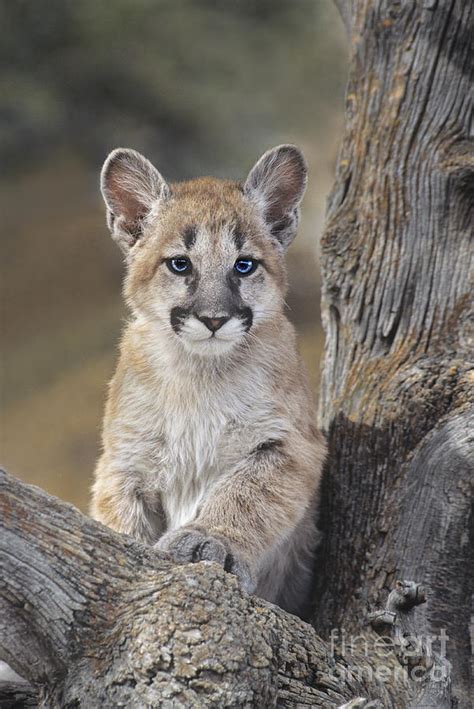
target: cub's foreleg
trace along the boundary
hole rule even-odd
[[[158,547],[169,552],[177,561],[186,562],[205,560],[214,560],[239,577],[245,590],[255,591],[260,573],[264,568],[269,554],[274,550],[285,555],[285,540],[289,540],[313,502],[324,455],[324,446],[319,448],[301,437],[299,441],[292,440],[292,448],[298,451],[298,455],[292,455],[284,441],[267,441],[256,447],[240,465],[216,483],[193,522],[179,529],[168,532],[157,543]]]
[[[155,494],[148,494],[133,471],[123,471],[102,457],[98,464],[92,489],[91,513],[92,517],[118,532],[126,533],[143,542],[150,544],[155,542],[165,529],[165,520],[159,497]]]

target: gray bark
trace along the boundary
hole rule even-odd
[[[329,201],[327,224],[322,242],[323,314],[327,337],[320,405],[322,424],[329,437],[330,454],[322,501],[323,545],[318,556],[315,625],[322,634],[335,624],[354,630],[367,610],[379,608],[396,578],[410,578],[428,585],[430,603],[417,611],[422,635],[449,634],[447,650],[452,666],[453,691],[461,706],[469,707],[472,688],[469,630],[474,561],[472,502],[473,454],[472,291],[470,281],[474,192],[473,57],[474,3],[461,0],[394,2],[387,0],[337,0],[350,38],[350,72],[346,103],[346,122],[334,188]]]
[[[474,544],[472,505],[473,410],[469,334],[472,311],[468,273],[473,212],[472,55],[474,4],[460,0],[393,1],[337,0],[350,38],[351,60],[344,136],[322,244],[323,314],[327,337],[321,396],[321,423],[328,436],[330,455],[323,483],[320,525],[324,535],[316,563],[313,623],[321,637],[309,625],[241,591],[235,579],[214,565],[174,566],[159,553],[106,529],[39,490],[3,475],[1,497],[0,656],[35,686],[41,704],[53,707],[181,707],[362,706],[374,698],[383,706],[449,706],[468,707],[471,684],[469,626]],[[406,683],[394,672],[407,655],[403,645],[409,632],[423,642],[408,669],[429,668],[432,656],[453,671],[436,683],[429,673],[418,683],[413,674]],[[391,618],[388,633],[396,637],[395,650],[382,662],[391,672],[389,680],[373,675],[382,663],[374,650],[380,631],[368,624],[373,615]],[[388,594],[399,578],[423,583],[429,600],[415,609]],[[333,656],[329,630],[359,634],[369,649],[339,643]],[[449,637],[446,662],[438,646],[432,655],[425,639],[444,630]]]
[[[1,472],[0,517],[2,526],[0,540],[1,577],[0,588],[0,657],[38,689],[40,705],[51,707],[207,707],[338,706],[354,696],[381,697],[389,707],[393,702],[383,684],[349,676],[347,662],[335,659],[311,626],[273,606],[241,592],[235,578],[212,563],[174,566],[164,555],[125,536],[114,533],[64,503]]]

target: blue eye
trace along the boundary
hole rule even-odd
[[[179,275],[186,275],[190,273],[192,269],[192,264],[188,257],[180,256],[179,257],[171,258],[166,260],[167,266],[172,273]]]
[[[255,271],[258,265],[258,261],[254,259],[248,258],[240,258],[242,259],[237,259],[234,265],[234,269],[238,275],[243,276],[249,275]]]

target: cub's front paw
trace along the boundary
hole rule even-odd
[[[232,549],[228,540],[221,536],[215,537],[208,534],[203,529],[193,528],[185,528],[165,533],[155,545],[155,548],[168,552],[177,563],[188,563],[202,561],[213,561],[219,564],[227,571],[237,576],[244,590],[251,592],[255,589],[255,584],[248,566]]]

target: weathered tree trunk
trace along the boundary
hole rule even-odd
[[[325,641],[310,626],[272,606],[242,593],[233,577],[213,565],[174,566],[156,552],[108,530],[37,489],[3,475],[1,492],[0,657],[36,686],[42,705],[53,707],[246,707],[337,706],[358,696],[380,700],[381,706],[452,706],[453,695],[462,707],[470,706],[469,587],[473,579],[472,452],[472,373],[469,369],[468,320],[472,313],[468,280],[474,180],[471,119],[473,3],[462,0],[391,1],[378,0],[338,0],[349,34],[351,60],[345,133],[322,246],[324,319],[327,337],[321,400],[321,421],[330,442],[330,456],[323,487],[321,521],[324,536],[316,564],[314,625]],[[446,668],[440,648],[427,637],[447,633],[447,656],[452,665],[452,693],[448,676],[434,677],[432,668]],[[369,621],[394,638],[394,652],[376,653],[378,636]],[[425,596],[416,584],[396,584],[385,609],[388,593],[399,577],[425,584],[429,601],[414,610]],[[411,632],[424,641],[409,658],[407,635]],[[409,681],[398,675],[398,659],[410,668]]]
[[[453,667],[454,693],[462,706],[469,706],[471,593],[474,579],[472,497],[474,441],[472,343],[468,331],[473,315],[469,268],[472,264],[474,184],[473,63],[474,3],[463,0],[396,1],[384,0],[338,0],[350,40],[351,67],[347,95],[345,131],[322,244],[323,314],[327,338],[320,405],[321,421],[329,437],[330,453],[322,503],[323,542],[317,567],[319,582],[314,622],[320,633],[334,626],[357,631],[368,607],[380,605],[397,575],[423,582],[431,590],[420,630],[425,635],[448,633],[447,652]]]
[[[43,707],[99,707],[209,707],[336,706],[356,695],[382,697],[390,707],[390,697],[382,684],[347,674],[348,664],[333,658],[311,626],[273,606],[241,592],[235,578],[213,563],[173,566],[165,555],[109,530],[37,488],[24,484],[2,472],[0,476],[0,557],[2,564],[0,585],[0,657],[37,687]]]

